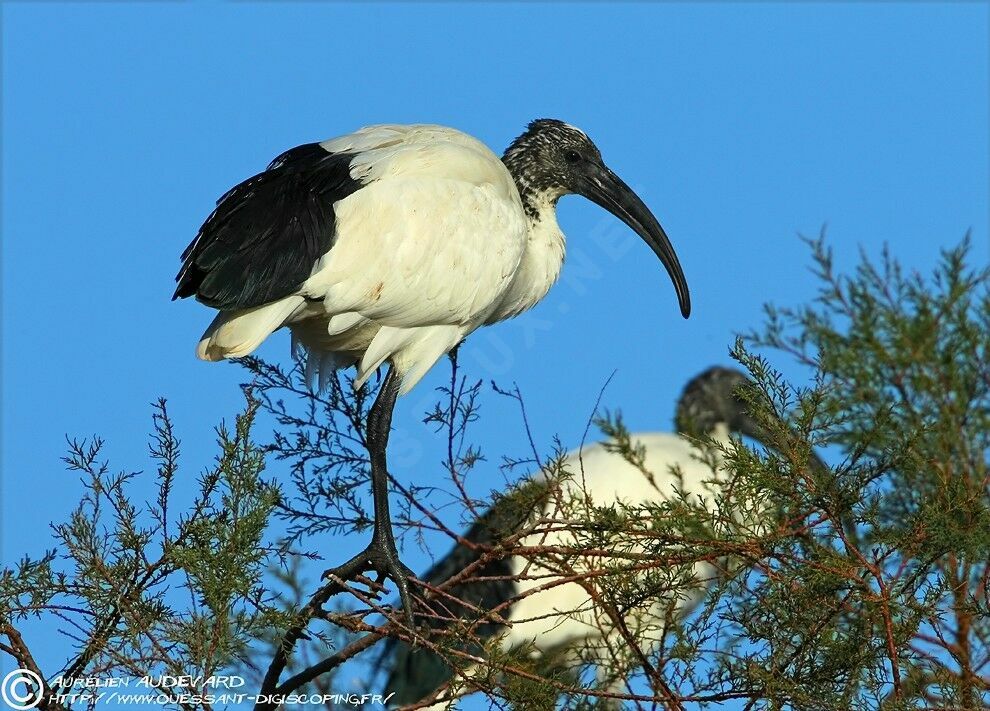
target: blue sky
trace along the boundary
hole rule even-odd
[[[461,351],[467,374],[520,386],[536,441],[547,450],[556,434],[568,448],[578,443],[599,392],[614,370],[602,404],[622,409],[632,430],[670,429],[674,400],[686,380],[707,365],[726,362],[734,334],[760,324],[762,303],[797,304],[814,295],[807,250],[796,235],[816,235],[825,223],[841,269],[854,265],[860,247],[875,256],[885,241],[906,266],[927,271],[942,249],[973,230],[975,260],[986,263],[988,252],[988,5],[975,3],[422,4],[20,3],[3,6],[3,298],[2,549],[5,563],[49,545],[47,521],[61,521],[81,495],[78,482],[60,466],[66,436],[102,435],[116,467],[144,468],[152,400],[167,396],[183,442],[188,482],[214,456],[212,426],[241,407],[239,367],[197,362],[192,350],[211,313],[196,302],[169,302],[179,255],[220,194],[286,148],[380,122],[432,122],[459,127],[500,151],[533,117],[559,117],[588,131],[611,166],[653,207],[675,245],[692,291],[694,315],[682,321],[669,281],[650,251],[615,219],[578,197],[562,199],[558,215],[570,242],[562,279],[535,311],[475,335]],[[422,454],[392,467],[401,480],[428,483],[439,475],[422,413],[449,372],[441,365],[396,410],[396,435]],[[488,394],[475,436],[491,463],[474,475],[478,492],[500,484],[499,455],[523,451],[519,419],[511,405]],[[60,639],[39,627],[31,630],[49,663],[62,658]],[[287,363],[288,336],[278,333],[259,353]],[[426,555],[410,551],[411,567],[422,568]]]

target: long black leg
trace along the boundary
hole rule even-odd
[[[368,550],[377,554],[378,571],[387,575],[397,584],[401,602],[408,620],[412,625],[412,609],[409,591],[408,577],[416,577],[399,559],[392,528],[388,494],[388,477],[386,455],[393,412],[400,384],[394,366],[390,366],[387,374],[368,416],[367,440],[371,463],[371,477],[375,518],[372,542]]]
[[[371,544],[362,552],[343,565],[325,572],[324,577],[333,576],[345,580],[360,572],[373,570],[395,581],[408,624],[413,627],[412,609],[408,579],[416,576],[400,561],[392,529],[388,496],[388,478],[386,454],[393,412],[400,384],[394,366],[390,366],[374,403],[369,412],[366,431],[366,438],[371,464],[371,480],[374,503],[374,530]]]

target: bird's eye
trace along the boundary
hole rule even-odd
[[[578,163],[581,159],[581,154],[574,150],[567,150],[564,155],[565,160],[569,163],[572,164]]]

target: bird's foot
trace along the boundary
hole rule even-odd
[[[414,622],[409,584],[409,580],[417,580],[416,575],[406,566],[401,561],[394,542],[383,537],[375,536],[368,547],[349,561],[340,566],[326,570],[322,575],[323,579],[336,579],[342,583],[351,580],[360,579],[365,571],[373,571],[379,574],[376,581],[367,581],[376,598],[384,589],[382,583],[386,578],[390,579],[396,584],[405,618],[410,629],[414,628]]]

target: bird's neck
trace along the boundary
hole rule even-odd
[[[542,199],[532,203],[532,211],[527,210],[527,231],[526,246],[512,282],[489,321],[498,321],[515,316],[527,310],[543,299],[560,274],[565,252],[565,238],[557,223],[555,207],[556,199]]]
[[[731,442],[731,431],[729,425],[724,422],[720,421],[715,423],[708,434],[714,441],[720,444],[727,445]]]
[[[548,291],[559,275],[565,254],[565,237],[558,224],[556,214],[556,205],[558,196],[553,196],[543,193],[541,197],[535,199],[532,204],[533,214],[527,212],[528,230],[527,248],[523,258],[524,268],[537,269],[540,276],[538,280]],[[543,298],[545,291],[538,297]]]
[[[565,191],[550,184],[545,172],[537,169],[535,153],[520,137],[507,149],[502,159],[516,186],[527,221],[527,238],[525,250],[512,282],[488,322],[492,322],[512,317],[532,307],[545,296],[558,277],[564,257],[564,237],[556,220],[556,203]]]
[[[555,185],[547,172],[538,168],[536,160],[536,153],[525,145],[514,142],[504,154],[502,160],[513,179],[527,216],[531,220],[538,220],[548,213],[555,223],[554,209],[557,201],[566,191]]]

